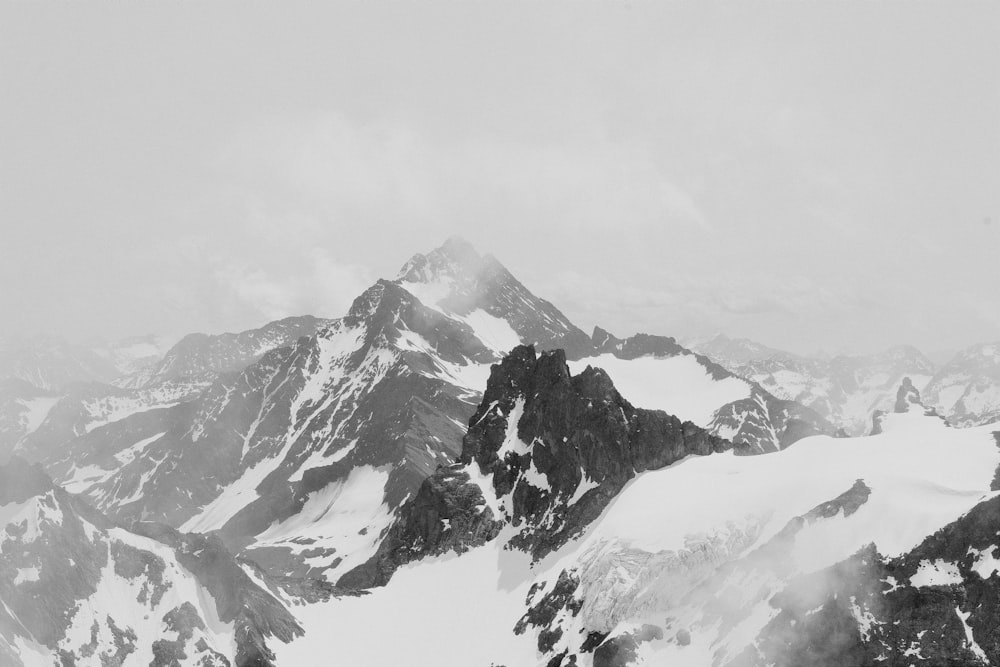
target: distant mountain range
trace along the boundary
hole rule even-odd
[[[774,349],[747,339],[734,339],[719,335],[708,339],[688,341],[688,345],[736,374],[759,383],[776,396],[802,403],[854,436],[868,432],[874,411],[891,409],[896,390],[903,377],[909,377],[925,397],[926,402],[956,425],[969,426],[989,423],[1000,418],[1000,344],[974,345],[958,353],[947,363],[939,367],[912,346],[899,346],[874,355],[840,355],[828,358],[802,356]]]

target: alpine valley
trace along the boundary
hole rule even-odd
[[[646,332],[621,338],[598,327],[589,335],[516,279],[499,261],[455,237],[362,292],[341,318],[291,317],[240,333],[188,335],[173,344],[155,335],[87,348],[52,339],[0,343],[0,665],[440,666],[479,667],[997,665],[1000,659],[1000,344],[973,346],[940,367],[909,346],[870,356],[805,357],[726,337],[686,343]]]

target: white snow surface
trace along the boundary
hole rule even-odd
[[[919,563],[917,571],[910,579],[910,584],[917,588],[929,586],[942,586],[962,583],[961,575],[956,564],[938,559],[934,561],[923,560]]]
[[[20,399],[19,401],[24,408],[24,411],[21,416],[23,427],[23,433],[26,435],[34,432],[42,424],[54,405],[60,400],[58,397],[37,397],[29,399]]]
[[[841,440],[819,435],[801,440],[789,449],[761,456],[739,457],[729,453],[689,457],[669,467],[635,477],[582,537],[529,568],[525,555],[503,550],[504,537],[463,555],[428,559],[402,568],[387,585],[364,597],[333,600],[297,610],[307,634],[289,646],[275,646],[280,661],[306,665],[328,645],[330,628],[336,628],[338,653],[347,663],[378,667],[412,663],[413,656],[434,655],[435,664],[468,666],[499,664],[526,666],[545,664],[534,648],[535,631],[516,637],[511,629],[526,609],[523,596],[533,582],[550,586],[564,568],[578,571],[588,600],[578,618],[565,617],[565,641],[585,626],[620,630],[678,615],[691,631],[691,644],[684,648],[666,639],[642,645],[640,664],[704,666],[722,649],[730,656],[751,641],[774,613],[765,599],[752,598],[762,587],[777,592],[788,580],[751,578],[727,581],[727,595],[750,601],[749,614],[726,636],[718,636],[718,624],[698,624],[699,618],[681,605],[681,594],[724,562],[737,559],[769,540],[792,519],[847,491],[860,478],[872,489],[869,500],[847,518],[842,514],[808,524],[798,533],[790,554],[794,575],[819,570],[846,558],[872,541],[883,555],[894,556],[910,550],[931,533],[961,516],[986,496],[1000,455],[989,428],[951,429],[938,419],[913,412],[887,415],[880,435]],[[392,627],[393,642],[382,641],[384,627]],[[498,500],[485,493],[488,505],[498,512]],[[449,628],[447,645],[441,645],[440,628]],[[492,491],[488,478],[476,479],[486,491]],[[433,600],[434,614],[425,613],[428,602]]]
[[[302,509],[296,514],[280,523],[276,522],[258,536],[251,547],[285,547],[295,553],[318,548],[336,548],[336,554],[305,559],[308,564],[326,568],[324,575],[334,583],[342,574],[363,563],[373,555],[378,546],[381,533],[391,522],[392,512],[384,502],[384,490],[389,477],[389,470],[363,466],[353,468],[345,480],[336,481],[311,494]],[[338,556],[341,560],[335,567],[330,564]]]
[[[751,387],[746,381],[733,377],[717,381],[694,355],[682,354],[671,357],[645,356],[630,360],[621,359],[608,353],[568,362],[573,375],[580,373],[588,366],[598,367],[606,371],[621,394],[636,407],[662,410],[681,419],[705,427],[709,425],[716,410],[724,405],[750,396]]]
[[[536,664],[535,638],[530,632],[517,637],[511,630],[524,612],[524,599],[532,580],[526,557],[521,553],[502,550],[498,540],[458,557],[452,555],[432,558],[399,570],[387,587],[375,590],[369,595],[337,599],[296,609],[296,617],[306,630],[305,636],[288,644],[273,643],[278,665],[320,665],[333,645],[338,664],[379,667],[426,664],[438,667],[488,667],[492,664],[525,667]]]

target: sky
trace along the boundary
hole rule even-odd
[[[639,331],[686,337],[722,332],[798,352],[871,351],[904,342],[935,352],[1000,337],[1000,2],[542,2],[5,3],[0,6],[0,337],[55,334],[79,341],[141,334],[238,331],[292,314],[340,316],[363,289],[456,233],[496,257],[536,294],[550,300],[586,331],[598,324],[621,337]]]

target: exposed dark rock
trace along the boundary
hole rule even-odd
[[[238,639],[236,664],[240,666],[250,664],[270,665],[275,657],[265,643],[270,636],[287,643],[303,632],[293,617],[275,597],[255,584],[226,549],[221,539],[213,535],[185,534],[162,524],[138,522],[132,525],[132,531],[171,546],[180,564],[190,571],[213,596],[220,620],[225,623],[234,622]]]
[[[604,371],[590,367],[572,377],[561,349],[537,355],[533,347],[520,345],[493,369],[480,407],[472,417],[458,465],[441,469],[424,483],[416,498],[402,507],[401,515],[373,559],[342,578],[339,585],[364,587],[383,584],[399,565],[424,555],[464,549],[492,538],[504,522],[519,528],[509,544],[541,558],[581,532],[637,472],[661,468],[691,454],[704,455],[729,449],[730,443],[662,412],[636,409],[619,394]],[[478,485],[469,479],[469,469],[485,476],[496,498],[504,498],[505,516],[495,517]],[[596,486],[569,503],[585,479]],[[508,440],[508,431],[519,443]]]
[[[583,601],[576,598],[576,592],[580,584],[579,579],[573,574],[564,570],[560,574],[553,588],[537,602],[532,604],[534,592],[529,593],[529,609],[514,627],[515,634],[522,635],[530,626],[538,630],[537,644],[539,652],[543,655],[550,652],[563,633],[561,628],[553,625],[556,618],[561,612],[566,611],[574,618],[582,607]]]
[[[593,667],[626,667],[634,663],[640,644],[663,638],[663,630],[657,626],[647,624],[633,632],[617,635],[608,639],[594,651]]]
[[[918,660],[926,664],[954,667],[999,663],[1000,652],[1000,576],[978,564],[984,557],[987,563],[1000,554],[1000,498],[991,498],[928,538],[911,551],[897,558],[884,559],[871,547],[829,569],[798,579],[772,601],[781,612],[767,625],[755,644],[730,664],[740,666],[773,664],[777,667],[797,665],[907,665]],[[921,569],[933,563],[936,570],[952,572],[915,584],[911,581]]]

